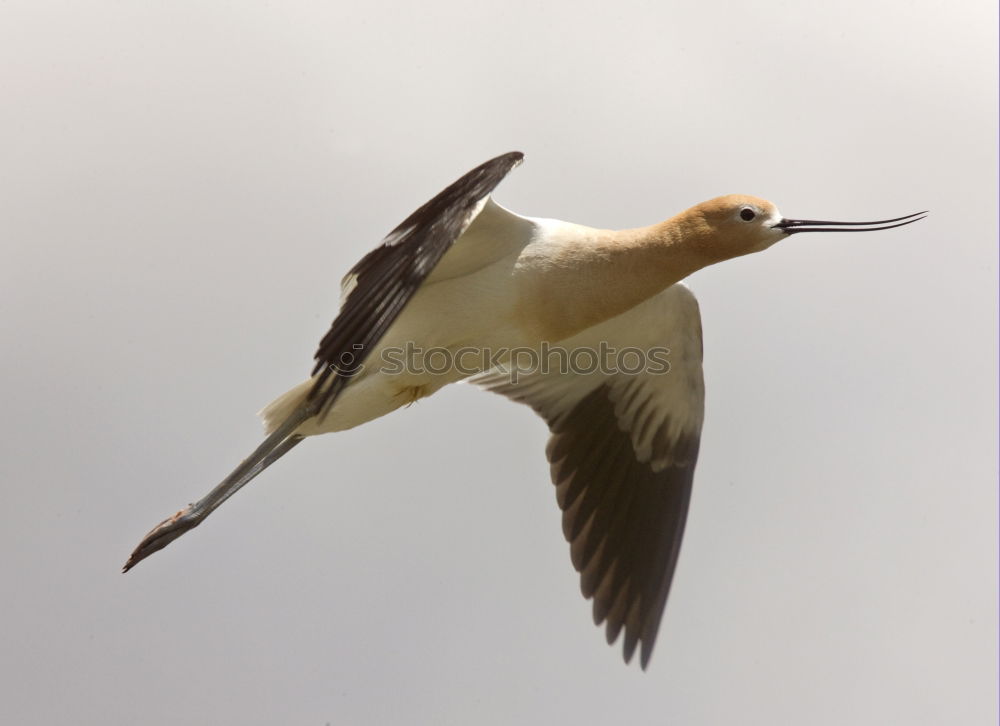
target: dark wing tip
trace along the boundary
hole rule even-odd
[[[511,151],[501,156],[510,159],[513,165],[517,165],[523,162],[524,157],[524,153],[519,151]]]
[[[576,404],[569,415],[554,423],[548,452],[563,516],[564,533],[571,544],[571,560],[581,576],[582,595],[593,600],[594,624],[606,626],[606,639],[611,645],[623,634],[623,658],[629,664],[638,649],[640,666],[645,670],[651,657],[678,558],[689,502],[698,445],[697,436],[682,436],[669,444],[672,463],[659,470],[637,459],[629,434],[619,428],[605,385],[599,387]]]
[[[520,151],[514,150],[499,155],[481,164],[479,168],[486,167],[496,164],[498,165],[503,164],[509,165],[508,170],[516,166],[522,162],[524,158],[524,153]]]
[[[401,234],[410,234],[415,230],[439,221],[441,217],[453,213],[463,216],[482,198],[490,194],[509,172],[523,161],[524,153],[517,151],[512,151],[492,158],[471,169],[417,209],[389,233],[388,239]],[[357,272],[361,262],[351,272]]]

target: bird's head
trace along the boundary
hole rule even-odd
[[[684,212],[682,224],[694,233],[702,252],[719,261],[764,250],[780,240],[798,232],[852,232],[881,230],[905,225],[923,219],[924,211],[902,217],[871,222],[844,222],[785,219],[771,201],[749,195],[731,194],[706,201]]]

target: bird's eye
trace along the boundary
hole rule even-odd
[[[755,218],[756,214],[752,208],[748,207],[743,207],[740,212],[740,218],[745,221],[751,221]]]

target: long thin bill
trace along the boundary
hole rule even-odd
[[[927,210],[896,218],[867,222],[849,222],[784,219],[773,227],[783,230],[787,234],[792,234],[800,232],[851,232],[874,231],[890,229],[907,225],[925,218]]]

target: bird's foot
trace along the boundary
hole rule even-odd
[[[123,573],[128,571],[138,563],[150,555],[166,546],[171,542],[199,524],[202,518],[194,515],[192,511],[192,506],[188,506],[160,523],[149,532],[131,554],[123,568]]]

